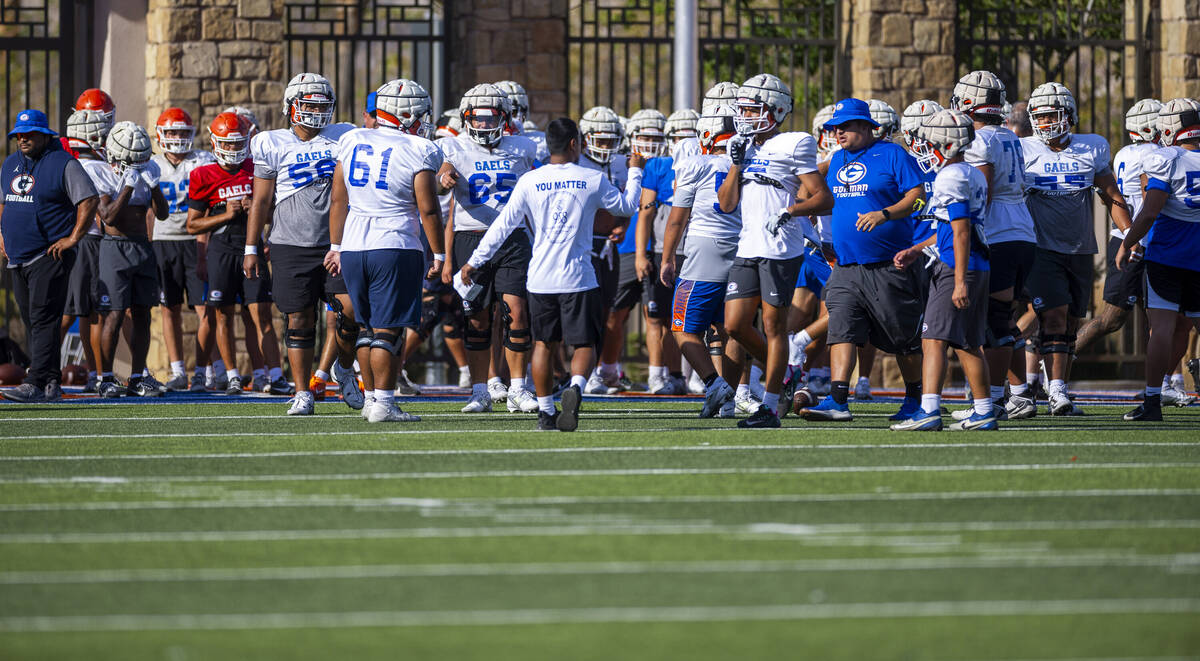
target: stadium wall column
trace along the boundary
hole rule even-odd
[[[846,47],[851,65],[850,88],[852,96],[864,99],[875,98],[883,100],[898,109],[904,108],[911,99],[926,98],[940,99],[948,95],[956,80],[955,47],[955,22],[957,18],[957,6],[955,0],[843,0],[842,15],[847,26]]]
[[[454,50],[448,55],[451,85],[444,107],[455,107],[460,96],[476,83],[514,80],[525,87],[530,99],[532,119],[543,129],[549,120],[567,114],[567,60],[566,25],[568,10],[568,0],[454,0],[450,22]]]
[[[94,11],[94,26],[97,36],[95,42],[98,86],[107,91],[117,102],[116,121],[130,120],[141,124],[146,111],[145,78],[137,74],[145,69],[146,49],[131,46],[146,43],[147,35],[146,17],[147,11],[147,0],[96,0]],[[75,96],[83,90],[73,90]]]

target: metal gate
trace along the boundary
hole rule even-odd
[[[449,50],[449,32],[446,28],[446,18],[450,12],[450,0],[290,0],[284,4],[284,25],[289,77],[303,71],[319,72],[332,82],[338,98],[336,117],[357,121],[367,95],[388,80],[403,77],[418,81],[431,93],[436,113],[439,112],[449,86],[446,54]]]
[[[837,38],[841,17],[839,0],[799,0],[749,3],[735,0],[699,0],[698,5],[700,73],[699,87],[701,92],[722,79],[741,82],[762,71],[775,74],[791,87],[795,98],[794,111],[786,123],[785,130],[808,130],[813,115],[822,105],[833,102],[843,92]],[[626,117],[640,108],[657,108],[668,113],[672,107],[672,63],[674,3],[669,0],[583,0],[572,5],[568,15],[568,111],[577,118],[594,105],[607,105]]]

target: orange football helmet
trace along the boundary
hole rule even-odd
[[[178,154],[186,154],[192,150],[195,133],[195,126],[189,114],[181,108],[173,107],[165,110],[161,113],[156,123],[156,138],[164,152]]]
[[[239,165],[245,161],[249,154],[249,146],[250,130],[248,122],[234,112],[224,112],[217,115],[210,125],[211,143],[214,156],[218,162],[224,165]]]

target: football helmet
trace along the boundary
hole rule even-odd
[[[894,108],[882,100],[871,98],[868,102],[871,117],[879,126],[872,129],[873,136],[878,140],[888,140],[899,128],[899,117]]]
[[[828,154],[840,148],[837,142],[835,130],[825,130],[824,125],[834,115],[834,106],[830,104],[821,108],[814,116],[812,127],[812,135],[816,137],[819,156],[820,155]]]
[[[587,157],[600,164],[608,164],[619,149],[621,141],[624,135],[620,119],[614,111],[604,106],[596,106],[585,112],[578,124],[583,144],[583,152]]]
[[[774,75],[762,73],[749,79],[738,88],[736,104],[738,112],[736,120],[739,134],[756,134],[766,132],[778,127],[792,110],[793,98],[790,88]]]
[[[334,89],[326,78],[316,73],[301,73],[292,78],[286,86],[282,113],[287,116],[291,125],[299,125],[315,129],[323,128],[332,122],[336,100]]]
[[[177,154],[187,154],[192,150],[195,133],[195,126],[189,114],[181,108],[174,107],[165,109],[156,120],[156,139],[163,152]]]
[[[419,83],[407,79],[399,78],[384,84],[376,91],[376,118],[379,125],[397,129],[421,137],[432,140],[436,128],[432,119],[432,104],[429,94]]]
[[[950,101],[950,107],[971,116],[984,115],[1000,118],[1004,116],[1004,107],[1007,103],[1004,83],[990,71],[978,70],[969,73],[961,78],[955,86]]]
[[[1159,131],[1157,125],[1157,117],[1163,105],[1158,99],[1148,98],[1137,101],[1125,115],[1125,126],[1131,140],[1135,142],[1157,142],[1159,138]]]
[[[513,120],[520,125],[523,125],[528,116],[530,106],[527,92],[524,87],[515,81],[507,80],[494,83],[495,87],[499,88],[508,98],[511,104],[511,115]]]
[[[964,113],[951,109],[943,109],[923,120],[917,131],[917,135],[913,145],[913,152],[923,172],[936,172],[941,170],[949,160],[966,150],[974,139],[975,134],[972,119]]]
[[[212,149],[215,159],[222,165],[239,165],[245,161],[249,154],[249,142],[251,135],[249,122],[234,112],[227,111],[217,115],[209,126]]]
[[[711,109],[710,113],[703,115],[697,123],[698,138],[702,152],[706,154],[712,153],[716,148],[723,147],[727,140],[737,133],[735,126],[735,119],[737,112],[732,105],[717,105]]]
[[[665,131],[669,142],[674,143],[689,137],[696,137],[698,133],[697,124],[700,115],[694,110],[690,109],[682,109],[674,112],[666,118]]]
[[[114,127],[115,105],[110,95],[102,90],[97,88],[86,89],[78,98],[74,110],[90,110],[99,113],[102,123],[101,142],[106,139],[109,132]]]
[[[1044,143],[1048,144],[1068,133],[1077,122],[1077,106],[1071,91],[1065,86],[1056,82],[1048,82],[1037,87],[1030,96],[1027,105],[1034,135]]]
[[[462,124],[471,140],[485,147],[492,147],[499,143],[512,117],[513,108],[510,97],[496,85],[481,83],[468,90],[461,99],[458,107]]]
[[[248,123],[249,136],[252,137],[260,131],[260,124],[254,112],[246,107],[238,106],[230,106],[221,112],[231,112],[236,114]]]
[[[435,139],[450,137],[454,137],[460,134],[463,129],[462,119],[457,109],[446,109],[438,120],[435,132]]]
[[[711,114],[719,105],[734,105],[738,96],[738,90],[739,86],[734,82],[725,81],[717,83],[706,91],[702,102],[701,115]]]
[[[1168,101],[1162,105],[1156,121],[1161,144],[1165,146],[1173,146],[1184,140],[1194,139],[1200,137],[1200,102],[1190,98],[1177,98]]]
[[[643,109],[636,112],[628,121],[625,128],[631,144],[631,150],[648,158],[660,157],[667,153],[666,132],[666,118],[660,111],[653,109]]]
[[[67,123],[66,134],[73,147],[77,149],[90,149],[97,152],[103,151],[110,125],[106,121],[102,112],[95,110],[75,110],[68,118]]]
[[[150,138],[146,130],[132,121],[123,121],[114,125],[107,138],[105,143],[108,161],[119,176],[128,167],[140,167],[150,160],[152,153],[152,148]]]
[[[905,108],[900,120],[900,131],[903,142],[911,151],[919,129],[923,120],[945,109],[935,101],[925,99],[916,101]]]

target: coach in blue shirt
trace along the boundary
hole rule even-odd
[[[899,270],[893,265],[894,256],[912,245],[914,231],[911,216],[924,198],[924,184],[918,164],[899,144],[873,138],[872,129],[879,126],[871,117],[867,102],[849,97],[835,104],[834,115],[823,128],[834,129],[841,149],[820,166],[835,200],[832,215],[833,246],[838,259],[825,291],[829,320],[828,341],[831,351],[831,395],[817,407],[802,411],[803,417],[813,420],[852,420],[846,403],[857,347],[869,343],[897,357],[906,386],[906,397],[898,416],[910,415],[920,406],[921,382],[920,332],[923,310],[922,291],[915,269]]]
[[[12,274],[14,291],[26,328],[31,366],[23,385],[0,393],[7,399],[24,402],[44,401],[61,397],[59,382],[61,333],[60,326],[66,302],[69,275],[74,262],[74,247],[85,234],[95,215],[99,198],[90,178],[71,154],[63,150],[44,113],[37,110],[25,110],[18,113],[17,122],[7,136],[16,139],[18,151],[4,160],[0,177],[4,203],[0,205],[0,252]]]

